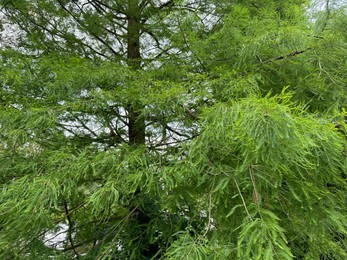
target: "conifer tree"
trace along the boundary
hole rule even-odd
[[[170,0],[166,1],[146,0],[1,0],[2,18],[18,33],[1,51],[0,81],[1,87],[0,132],[0,255],[2,259],[301,259],[347,259],[346,168],[346,141],[347,67],[345,59],[347,52],[347,13],[343,6],[330,6],[329,1],[313,20],[308,17],[308,1]]]

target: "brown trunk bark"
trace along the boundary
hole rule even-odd
[[[138,71],[141,67],[140,40],[140,9],[138,0],[128,0],[128,13],[127,22],[128,20],[127,29],[128,36],[127,39],[127,51],[128,65],[133,69]],[[127,109],[129,118],[128,125],[128,131],[129,141],[130,145],[140,145],[145,143],[145,122],[141,115],[141,110],[143,106],[135,99],[129,98],[134,101],[129,102]]]

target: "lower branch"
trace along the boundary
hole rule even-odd
[[[70,213],[69,215],[69,210],[68,206],[66,202],[64,202],[65,213],[68,221],[68,226],[69,226],[67,235],[72,249],[74,253],[75,254],[77,259],[81,258],[80,257],[80,256],[76,250],[76,246],[74,244],[72,236],[73,224],[71,220]]]

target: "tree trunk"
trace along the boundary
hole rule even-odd
[[[140,40],[140,9],[139,5],[138,0],[128,0],[128,11],[127,22],[128,20],[127,29],[128,33],[127,42],[127,51],[128,65],[135,70],[139,70],[141,67]],[[129,121],[128,122],[128,127],[129,145],[139,145],[145,143],[145,123],[144,118],[141,117],[141,113],[142,105],[135,99],[132,100],[130,96],[131,101],[129,103],[127,108]]]

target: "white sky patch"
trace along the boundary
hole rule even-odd
[[[21,36],[19,27],[16,25],[10,23],[6,18],[3,12],[0,11],[0,49],[4,48],[8,46],[12,46],[16,45],[18,38]]]
[[[62,223],[57,225],[56,230],[49,231],[49,232],[45,234],[44,240],[44,244],[49,247],[59,249],[57,250],[62,250],[65,248],[65,244],[67,239],[68,225]]]

